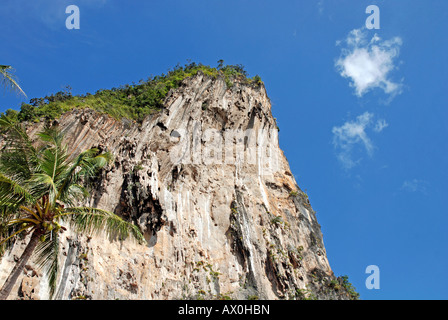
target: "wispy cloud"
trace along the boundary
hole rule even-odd
[[[408,180],[404,181],[401,187],[401,190],[409,192],[420,192],[426,194],[427,192],[428,182],[424,180],[414,179],[410,179],[412,180]]]
[[[333,144],[336,150],[337,158],[345,169],[350,169],[357,165],[361,160],[362,158],[354,159],[355,155],[361,151],[366,152],[369,157],[372,156],[375,147],[372,142],[367,133],[368,128],[376,132],[380,132],[389,125],[383,119],[374,122],[374,114],[366,112],[357,117],[355,120],[346,122],[341,126],[336,126],[332,128],[333,138]]]
[[[389,124],[385,121],[387,120],[382,119],[378,119],[376,123],[374,128],[372,129],[376,132],[380,132],[385,128],[389,126]]]
[[[376,33],[369,42],[367,35],[367,31],[363,28],[352,30],[344,41],[337,41],[337,45],[344,46],[341,52],[341,56],[336,60],[335,65],[337,70],[342,77],[351,79],[350,85],[355,88],[355,93],[359,98],[369,91],[375,88],[379,88],[392,97],[402,92],[402,82],[395,82],[390,79],[390,72],[397,68],[395,64],[395,60],[399,55],[399,50],[402,44],[401,37],[395,37],[389,40],[382,40]]]
[[[319,0],[317,3],[317,6],[319,14],[322,14],[324,11],[324,5],[323,0]]]

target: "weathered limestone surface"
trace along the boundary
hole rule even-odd
[[[139,245],[130,239],[123,242],[100,235],[76,235],[69,230],[64,233],[60,256],[60,277],[55,299],[211,299],[226,296],[236,299],[258,298],[263,299],[281,299],[311,297],[322,299],[344,299],[348,297],[342,289],[336,290],[328,283],[335,279],[326,256],[319,224],[305,194],[299,189],[278,143],[278,131],[264,86],[253,86],[236,83],[230,90],[222,79],[215,80],[200,74],[193,78],[185,80],[182,86],[168,95],[164,110],[149,117],[140,124],[125,120],[119,121],[86,109],[73,111],[63,115],[58,121],[70,146],[78,152],[96,146],[113,153],[114,161],[93,184],[92,196],[85,204],[112,211],[138,225],[145,234],[148,245]],[[31,263],[13,291],[12,299],[48,299],[48,286],[42,272]],[[17,242],[13,249],[0,262],[0,285],[4,281],[24,247],[27,239]],[[37,125],[28,127],[32,133],[40,129]]]

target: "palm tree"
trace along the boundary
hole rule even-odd
[[[14,78],[14,75],[12,74],[13,68],[10,66],[4,65],[0,65],[0,73],[2,80],[2,84],[3,84],[5,88],[18,91],[24,95],[26,97],[25,93],[19,85]]]
[[[86,182],[91,181],[98,170],[106,165],[111,159],[110,154],[101,152],[96,148],[89,149],[75,156],[68,152],[68,147],[63,144],[63,135],[57,127],[46,128],[38,134],[40,145],[36,146],[21,125],[3,115],[0,119],[0,128],[7,130],[6,143],[0,155],[0,220],[3,224],[0,229],[0,244],[4,250],[11,246],[14,239],[30,235],[30,239],[23,253],[0,291],[0,300],[7,298],[19,276],[33,253],[37,254],[37,263],[39,267],[46,268],[50,286],[50,297],[53,296],[56,286],[58,267],[59,237],[66,229],[61,223],[71,227],[75,231],[84,234],[103,231],[111,237],[116,237],[121,240],[126,238],[130,235],[141,243],[145,242],[144,237],[136,226],[107,211],[95,208],[75,206],[79,201],[87,197]]]

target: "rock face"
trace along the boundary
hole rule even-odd
[[[230,90],[224,81],[200,74],[184,81],[182,86],[169,94],[165,101],[165,109],[147,118],[140,124],[125,120],[119,121],[86,109],[72,111],[63,115],[58,121],[65,134],[69,146],[78,152],[96,146],[113,154],[115,159],[92,184],[92,195],[85,204],[114,212],[140,226],[149,244],[139,245],[131,240],[120,241],[100,235],[77,235],[69,231],[64,234],[60,257],[60,270],[55,299],[248,299],[252,298],[267,299],[348,299],[349,295],[334,276],[327,259],[319,224],[306,196],[297,185],[278,143],[278,131],[264,86],[248,85],[236,82]],[[31,263],[12,294],[11,299],[49,299],[48,287],[44,274]],[[0,285],[4,281],[25,244],[25,240],[17,242],[13,249],[1,260]],[[37,125],[29,128],[32,133],[40,129]]]

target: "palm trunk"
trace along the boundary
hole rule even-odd
[[[14,267],[4,284],[0,292],[0,300],[6,300],[11,292],[17,280],[23,271],[24,268],[39,242],[40,238],[42,234],[41,230],[35,230],[32,235],[30,240],[20,258],[18,263]]]

